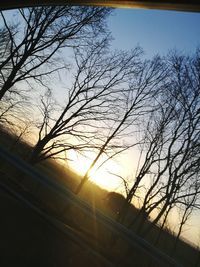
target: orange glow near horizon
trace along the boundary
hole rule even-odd
[[[95,183],[101,187],[106,189],[110,191],[112,191],[116,190],[120,188],[122,183],[122,180],[113,174],[119,175],[122,171],[121,167],[117,162],[112,159],[109,160],[99,168],[98,168],[101,164],[101,163],[107,159],[104,155],[99,162],[90,172],[90,181],[91,181]],[[76,172],[80,175],[83,176],[86,172],[90,166],[95,157],[95,154],[91,152],[88,152],[86,156],[77,155],[74,151],[71,151],[70,154],[71,161],[69,162],[69,166]]]

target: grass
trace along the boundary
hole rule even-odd
[[[85,239],[94,247],[102,252],[113,262],[123,266],[153,267],[159,266],[154,262],[151,263],[151,259],[138,249],[132,248],[121,238],[118,238],[116,242],[112,242],[112,234],[108,229],[96,220],[95,213],[97,209],[113,219],[117,218],[117,213],[120,203],[124,199],[121,195],[112,199],[108,191],[89,181],[85,185],[80,193],[79,197],[91,205],[94,211],[94,216],[91,218],[84,213],[80,208],[72,204],[67,203],[65,197],[58,196],[54,189],[50,189],[32,179],[31,177],[25,176],[6,162],[2,161],[0,163],[1,178],[10,186],[26,195],[30,200],[35,202],[41,208],[51,215],[58,218],[75,229],[83,233]],[[21,229],[21,237],[23,241],[21,242],[19,237],[15,236],[13,232],[5,231],[3,241],[6,245],[4,250],[4,256],[14,255],[15,260],[19,262],[21,266],[37,266],[33,259],[34,265],[27,264],[27,260],[20,258],[20,253],[15,251],[15,247],[20,247],[26,251],[27,247],[32,247],[35,252],[39,246],[44,253],[31,254],[29,250],[30,258],[43,259],[41,266],[80,266],[87,266],[93,264],[98,266],[98,262],[78,246],[73,243],[43,224],[38,218],[29,211],[23,207],[18,207],[16,203],[8,204],[5,200],[1,202],[2,210],[4,210],[3,221],[4,227],[17,217],[21,216],[17,227]],[[36,166],[37,170],[46,175],[51,179],[56,181],[73,192],[82,178],[70,170],[65,168],[60,164],[52,160],[48,160]],[[197,267],[196,263],[199,255],[199,251],[180,239],[176,253],[172,256],[186,267]],[[175,237],[166,229],[161,231],[161,236],[156,245],[157,248],[169,255],[172,255]],[[11,152],[25,159],[30,152],[31,147],[24,142],[19,142]],[[5,131],[1,130],[0,137],[0,144],[8,149],[12,148],[15,137]],[[154,244],[160,230],[158,226],[154,226],[152,230],[146,238],[148,242]],[[43,236],[42,232],[45,227],[47,239],[53,235],[55,245],[43,242]],[[137,209],[130,205],[129,210],[129,219],[137,216]],[[55,249],[54,258],[50,264],[47,258],[49,251]],[[16,244],[9,248],[8,243],[10,242]],[[6,261],[0,266],[12,266],[12,264],[6,265]],[[26,240],[27,232],[32,238]],[[26,222],[28,216],[30,219],[24,226],[24,221]],[[145,221],[146,226],[151,222]],[[33,238],[34,232],[37,238]],[[40,240],[40,232],[41,234],[41,243]],[[45,257],[47,262],[45,264]],[[135,228],[131,230],[135,231]]]

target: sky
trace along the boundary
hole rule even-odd
[[[113,49],[121,49],[129,50],[139,45],[144,49],[146,57],[150,58],[154,55],[158,53],[165,56],[170,49],[176,49],[187,53],[194,52],[197,46],[200,45],[200,13],[193,13],[169,11],[148,10],[140,9],[116,9],[108,20],[108,26],[112,34],[114,39],[111,45]],[[126,177],[134,173],[136,169],[136,163],[139,156],[135,151],[130,151],[116,161],[113,161],[97,172],[93,171],[92,175],[93,181],[110,190],[114,190],[119,189],[120,184],[122,184],[122,180],[118,180],[113,176],[108,177],[108,171],[114,173],[118,173]],[[72,155],[72,159],[74,159],[74,168],[82,175],[88,168],[92,159],[94,159],[94,155],[91,155],[91,159],[77,159],[76,155]],[[191,224],[195,225],[197,230],[188,232],[187,238],[195,242],[195,236],[199,235],[198,229],[200,216],[196,214],[196,217]],[[108,179],[102,179],[102,177],[106,177]]]
[[[195,50],[198,45],[200,45],[200,13],[188,12],[164,11],[153,10],[137,9],[116,9],[113,15],[109,18],[108,25],[112,33],[114,40],[112,44],[113,48],[122,49],[130,49],[139,44],[144,50],[147,56],[152,56],[158,53],[162,55],[165,55],[169,49],[177,49],[186,52],[191,52]]]

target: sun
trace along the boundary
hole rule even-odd
[[[120,188],[122,182],[120,178],[119,178],[114,174],[118,174],[121,172],[121,168],[119,164],[112,159],[109,160],[104,164],[100,167],[99,167],[106,158],[107,157],[103,156],[97,165],[89,172],[90,180],[91,181],[95,183],[101,187],[106,189],[110,191],[119,189],[119,186]],[[73,169],[75,171],[80,175],[84,175],[90,166],[95,157],[95,154],[91,152],[88,152],[86,156],[78,155],[75,151],[71,151],[69,156],[71,160],[69,164]]]

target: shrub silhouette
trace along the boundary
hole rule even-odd
[[[106,197],[107,204],[110,210],[115,214],[119,214],[120,211],[125,202],[125,197],[119,193],[115,192],[109,192]]]

